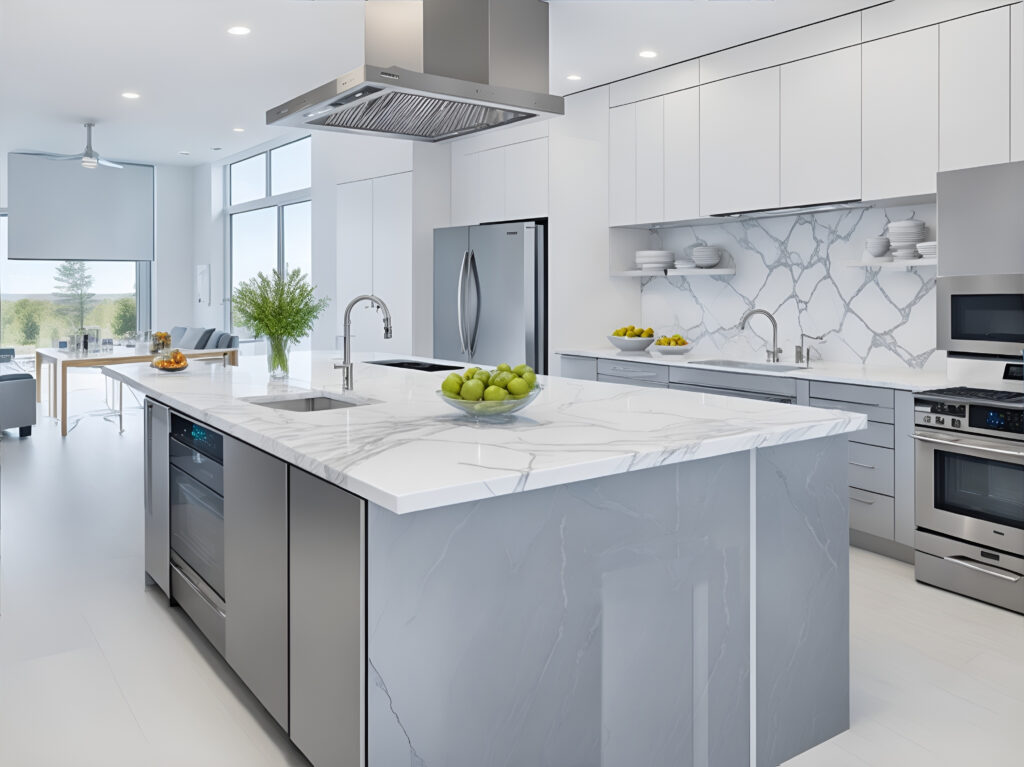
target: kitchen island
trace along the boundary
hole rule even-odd
[[[343,393],[329,353],[296,356],[288,385],[269,382],[262,358],[243,358],[237,369],[195,363],[183,373],[164,373],[141,365],[105,369],[105,374],[287,469],[283,577],[287,582],[286,697],[278,720],[314,765],[604,765],[774,765],[842,731],[849,725],[847,434],[867,424],[860,414],[663,390],[542,377],[543,393],[516,417],[496,424],[467,420],[434,394],[444,375],[357,363],[354,391]],[[311,392],[346,399],[355,407],[294,413],[258,403]],[[233,666],[231,619],[243,610],[228,578],[224,595],[228,625],[226,660]],[[225,549],[231,554],[231,506],[230,451],[225,451]],[[274,706],[261,693],[267,663],[253,676],[238,672],[273,714]],[[273,491],[269,473],[249,473],[247,483]],[[273,615],[268,601],[255,615]]]

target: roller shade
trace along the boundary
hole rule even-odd
[[[152,260],[154,256],[154,167],[149,165],[125,164],[122,170],[100,166],[89,170],[75,160],[61,161],[35,155],[9,153],[8,158],[8,258],[19,260],[78,260],[137,261]]]

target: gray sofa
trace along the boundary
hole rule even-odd
[[[186,349],[218,349],[239,348],[239,336],[212,328],[176,326],[170,330],[171,346]]]
[[[19,366],[13,365],[14,349],[0,347],[0,402],[0,430],[19,428],[19,437],[31,436],[32,427],[36,421],[35,380],[31,374],[21,371]]]

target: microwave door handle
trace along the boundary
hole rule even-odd
[[[467,345],[464,310],[464,297],[468,263],[469,261],[469,251],[465,250],[460,267],[457,286],[457,318],[459,329],[460,349],[464,355],[467,351]]]
[[[480,320],[481,304],[481,293],[480,282],[478,272],[476,265],[475,252],[471,250],[469,256],[469,273],[472,279],[473,285],[475,292],[476,302],[472,329],[469,335],[469,347],[471,359],[475,356],[476,350],[476,344]]]
[[[1021,580],[1021,576],[999,568],[990,567],[974,561],[961,555],[943,556],[944,561],[945,561],[1000,579],[1015,583]]]
[[[955,448],[978,451],[1009,456],[1021,459],[1024,459],[1024,452],[1003,449],[951,440],[945,440],[923,435],[915,434],[911,437],[918,441],[943,445]]]

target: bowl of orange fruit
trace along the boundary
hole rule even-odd
[[[188,367],[188,361],[184,354],[178,349],[175,349],[162,352],[153,359],[152,363],[152,367],[165,371],[171,372],[175,372],[183,370]]]

